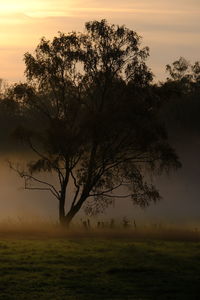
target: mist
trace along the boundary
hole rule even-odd
[[[192,121],[187,123],[183,117],[183,121],[177,120],[176,116],[171,114],[172,110],[170,106],[171,118],[168,123],[168,129],[170,142],[175,149],[179,157],[182,164],[182,168],[175,172],[172,171],[168,174],[156,175],[153,179],[162,197],[162,200],[143,209],[133,204],[131,200],[127,199],[116,199],[112,205],[106,209],[104,213],[91,218],[95,224],[99,220],[107,220],[113,218],[120,222],[125,216],[131,221],[135,220],[137,224],[167,224],[191,226],[198,226],[200,222],[200,190],[199,186],[200,178],[200,137],[199,130],[197,125],[198,121],[194,110],[192,114]],[[11,134],[16,125],[15,119],[7,125],[6,120],[6,116],[1,115],[1,133],[0,162],[1,166],[0,171],[0,221],[9,220],[45,220],[54,222],[58,222],[58,200],[53,197],[51,193],[44,191],[30,191],[24,189],[24,181],[19,177],[17,173],[10,169],[8,161],[15,163],[23,164],[32,158],[30,150],[14,140]],[[87,218],[82,207],[74,222],[78,222],[82,219]],[[50,174],[46,179],[55,184],[55,178]],[[69,201],[72,193],[69,186]],[[183,105],[183,111],[187,112]]]
[[[105,220],[113,218],[119,221],[126,217],[132,221],[135,220],[137,224],[151,224],[197,226],[200,222],[200,190],[199,186],[200,176],[200,160],[199,156],[200,150],[200,136],[188,133],[178,138],[173,142],[182,164],[182,168],[176,172],[171,172],[167,175],[156,176],[154,180],[159,190],[162,197],[161,201],[151,205],[144,209],[136,206],[128,199],[116,199],[113,205],[107,208],[104,213],[92,218],[93,222],[96,223],[96,220]],[[9,220],[37,220],[37,219],[57,222],[58,218],[58,201],[50,193],[43,191],[29,191],[24,189],[24,182],[16,173],[9,168],[7,160],[13,161],[23,162],[21,155],[12,153],[1,153],[0,184],[1,197],[0,198],[0,221]],[[77,216],[74,221],[79,222],[81,217],[83,219],[87,217],[82,209]],[[53,180],[53,178],[48,179]]]

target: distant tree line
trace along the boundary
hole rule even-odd
[[[179,125],[180,128],[195,134],[199,134],[200,132],[199,111],[200,113],[200,62],[196,62],[192,64],[184,58],[180,56],[180,59],[176,61],[171,65],[167,65],[166,69],[169,74],[169,76],[165,82],[163,82],[160,88],[163,92],[163,95],[166,96],[166,105],[163,110],[162,115],[165,114],[168,120],[171,124],[171,130],[174,130],[175,123]]]
[[[28,161],[26,168],[10,164],[11,168],[17,172],[24,180],[26,189],[48,191],[57,199],[59,206],[59,219],[62,224],[69,225],[71,221],[83,206],[87,214],[95,214],[101,212],[117,198],[130,198],[135,205],[146,206],[161,199],[157,189],[147,178],[146,173],[153,174],[179,168],[181,164],[175,151],[169,144],[166,126],[170,127],[169,120],[177,121],[190,125],[188,113],[192,114],[196,130],[199,126],[198,115],[200,106],[199,102],[200,80],[200,65],[197,61],[193,66],[182,57],[171,65],[167,65],[166,69],[169,75],[165,82],[154,84],[153,79],[153,73],[145,62],[149,55],[148,47],[142,48],[140,38],[137,33],[123,26],[109,25],[106,20],[86,22],[84,34],[74,32],[67,34],[61,33],[51,41],[42,38],[33,55],[29,53],[24,54],[26,81],[22,83],[17,83],[2,90],[0,105],[0,122],[8,124],[10,134],[34,154],[34,159]],[[53,184],[43,179],[46,172],[51,174],[58,182]],[[67,202],[69,209],[65,211]]]

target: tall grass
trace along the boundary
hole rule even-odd
[[[197,228],[175,226],[171,225],[151,224],[138,226],[134,220],[131,222],[124,218],[124,219],[118,222],[112,219],[106,222],[104,221],[92,222],[88,219],[84,220],[79,220],[79,222],[73,224],[68,228],[64,228],[57,223],[50,220],[49,221],[36,218],[28,219],[17,218],[19,219],[7,219],[3,221],[0,221],[0,238],[8,238],[10,237],[19,238],[82,238],[86,237],[113,238],[130,238],[134,240],[141,239],[150,239],[171,240],[200,241],[200,230]]]

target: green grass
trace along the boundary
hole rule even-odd
[[[86,299],[121,299],[153,299],[181,299],[196,300],[200,299],[200,242],[184,241],[166,241],[153,239],[144,241],[140,240],[136,241],[130,238],[104,238],[84,237],[30,238],[2,237],[0,241],[0,299],[14,299],[18,300],[41,299],[75,299],[79,300]]]

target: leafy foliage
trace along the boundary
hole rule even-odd
[[[166,120],[171,128],[173,128],[173,132],[176,132],[176,127],[182,132],[186,130],[195,134],[199,133],[200,127],[199,120],[200,100],[199,102],[200,84],[200,62],[196,62],[193,64],[181,57],[181,58],[170,65],[167,65],[166,69],[169,73],[170,77],[167,78],[167,81],[162,84],[160,88],[160,91],[167,101],[165,107],[163,107],[162,118]]]
[[[160,199],[159,193],[153,185],[146,182],[144,174],[146,170],[153,172],[179,167],[180,163],[173,149],[169,146],[165,129],[159,118],[159,109],[162,102],[151,83],[153,74],[146,64],[146,60],[149,54],[149,48],[140,48],[140,38],[137,33],[122,26],[109,25],[106,20],[87,22],[84,33],[73,32],[68,34],[61,33],[51,42],[43,38],[37,47],[34,55],[26,52],[25,57],[27,83],[16,85],[13,90],[14,98],[23,103],[22,110],[27,117],[26,128],[31,127],[30,134],[24,134],[24,140],[37,156],[37,160],[28,164],[28,170],[19,174],[26,179],[26,188],[31,187],[27,184],[31,181],[39,183],[34,174],[40,172],[54,172],[58,179],[58,188],[40,180],[56,197],[59,201],[59,215],[62,222],[69,223],[85,202],[91,199],[89,213],[97,212],[111,203],[110,199],[114,197],[125,198],[129,197],[138,205],[145,206]],[[70,200],[67,195],[69,183],[74,185],[74,194]],[[69,211],[65,212],[65,200],[72,202]],[[32,125],[36,122],[43,125],[39,130]],[[118,193],[119,188],[123,190],[123,195]]]

